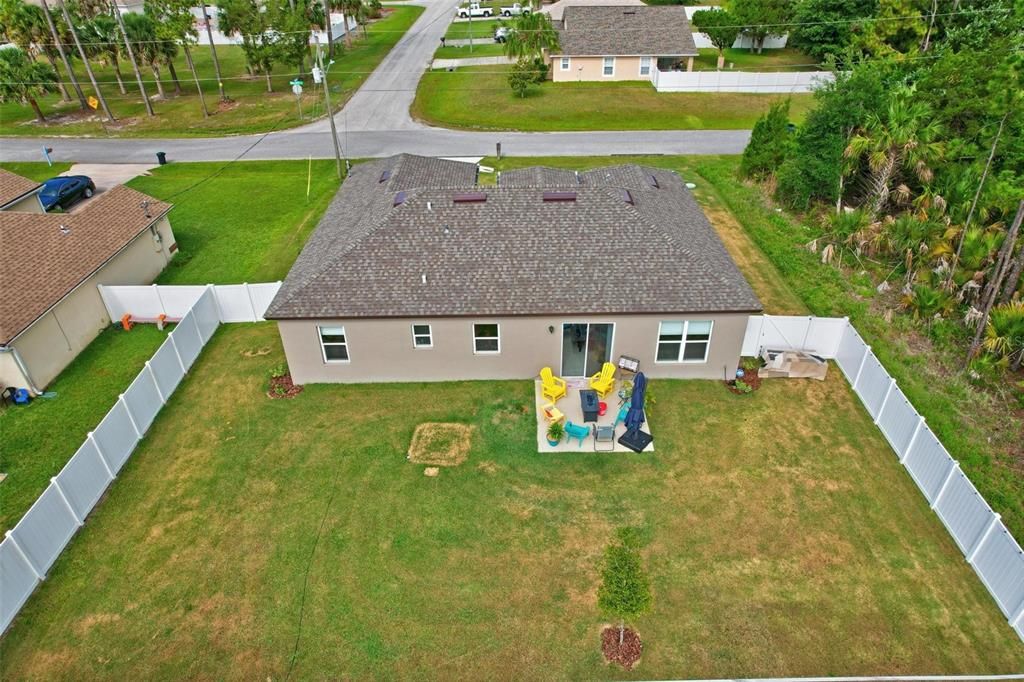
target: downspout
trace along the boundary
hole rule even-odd
[[[34,395],[40,395],[44,392],[38,388],[35,384],[28,369],[20,355],[17,348],[9,346],[0,346],[0,353],[10,353],[23,376],[28,384],[28,388]]]

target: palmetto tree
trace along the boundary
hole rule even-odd
[[[46,16],[42,7],[28,4],[22,0],[0,0],[0,39],[11,42],[30,57],[41,53],[49,61],[55,72],[57,71],[56,52],[55,45],[49,44],[54,41],[50,33]],[[70,102],[70,95],[62,82],[58,79],[58,86],[63,101]]]
[[[1013,370],[1019,369],[1024,361],[1024,301],[1016,301],[1000,305],[993,308],[986,328],[986,336],[983,346],[987,351],[1008,360]]]
[[[120,67],[120,59],[122,46],[120,33],[116,20],[111,16],[101,13],[81,27],[82,36],[89,48],[87,52],[113,68],[121,95],[127,94]]]
[[[865,158],[870,172],[867,181],[867,192],[871,215],[874,219],[887,207],[894,193],[902,200],[910,200],[911,189],[904,183],[894,186],[901,179],[904,172],[910,172],[920,184],[927,185],[933,178],[932,163],[940,158],[944,150],[943,142],[939,139],[943,132],[940,124],[933,118],[930,106],[920,101],[913,101],[907,91],[895,93],[883,115],[871,115],[861,129],[851,139],[845,153],[848,158],[857,159]]]
[[[540,12],[532,12],[518,16],[504,44],[505,55],[514,59],[533,58],[542,57],[544,49],[550,51],[558,48],[559,44],[558,32],[553,26],[548,15]]]

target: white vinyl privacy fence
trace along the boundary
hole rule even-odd
[[[782,350],[799,349],[835,361],[903,465],[1020,637],[1024,640],[1024,552],[995,513],[960,468],[875,355],[846,318],[751,316],[742,348],[743,355],[756,356],[762,348]]]
[[[124,465],[221,322],[259,322],[281,283],[217,286],[149,286],[99,287],[112,319],[119,319],[127,313],[138,319],[154,319],[163,314],[178,324],[137,376],[29,510],[0,543],[0,633],[5,630]]]
[[[752,93],[804,93],[811,92],[821,84],[834,80],[834,73],[825,71],[784,72],[706,71],[664,71],[654,68],[650,79],[658,92],[729,92]]]

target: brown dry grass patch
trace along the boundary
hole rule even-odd
[[[433,422],[425,422],[418,425],[414,432],[408,453],[408,458],[411,462],[436,466],[456,466],[464,462],[468,457],[474,427],[465,424]]]

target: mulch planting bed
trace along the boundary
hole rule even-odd
[[[303,386],[293,384],[289,373],[279,377],[271,377],[270,382],[270,387],[267,394],[271,399],[288,398],[293,398],[303,391]]]
[[[629,670],[638,662],[642,654],[642,644],[638,633],[630,628],[625,628],[622,643],[619,642],[619,627],[605,627],[601,633],[603,655],[608,662],[619,663],[625,669]]]
[[[741,380],[750,386],[756,392],[760,387],[763,380],[759,377],[758,370],[751,371],[746,371]],[[734,381],[726,381],[725,384],[730,391],[736,394],[743,395],[740,391],[736,389]]]

